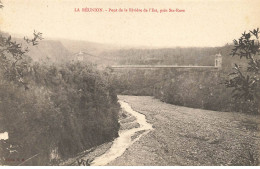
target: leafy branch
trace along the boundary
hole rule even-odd
[[[247,101],[255,101],[255,102],[259,101],[259,79],[260,61],[259,57],[260,53],[259,36],[259,28],[258,28],[251,31],[242,33],[242,35],[238,40],[234,39],[234,47],[232,50],[232,56],[239,56],[241,60],[243,58],[244,58],[248,60],[247,68],[248,69],[244,70],[239,66],[236,63],[234,69],[233,67],[233,72],[229,74],[229,79],[225,81],[226,88],[227,87],[234,88],[233,91],[233,96],[235,99],[239,99],[243,98]]]
[[[4,7],[1,1],[0,2],[0,9]]]
[[[12,36],[5,37],[7,36],[0,35],[0,67],[4,74],[7,79],[9,80],[18,82],[18,84],[22,84],[25,88],[26,89],[28,89],[27,83],[24,80],[24,76],[30,69],[29,67],[29,63],[25,54],[29,52],[28,46],[24,47],[21,43],[17,43],[16,41],[12,40]],[[31,43],[33,46],[38,45],[39,40],[42,40],[42,33],[34,31],[33,37],[32,39],[26,38],[24,38],[25,42],[30,45]]]
[[[38,45],[39,40],[43,40],[42,35],[43,34],[34,30],[34,34],[33,32],[34,38],[32,39],[30,39],[26,37],[24,37],[24,39],[28,44],[32,44],[33,46]]]

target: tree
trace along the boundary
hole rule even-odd
[[[1,1],[0,2],[0,9],[4,7]]]
[[[117,116],[120,106],[117,101],[116,94],[110,80],[110,73],[98,70],[96,66],[78,62],[74,63],[54,64],[43,64],[39,62],[33,62],[28,55],[28,47],[38,45],[38,41],[43,39],[41,33],[35,31],[32,39],[24,37],[24,41],[19,39],[15,40],[6,33],[0,32],[0,129],[9,133],[9,138],[6,140],[0,140],[0,165],[57,165],[59,158],[67,158],[92,147],[96,146],[111,140],[118,136],[119,125]],[[6,159],[17,159],[21,157],[27,159],[25,163],[21,163],[19,159],[11,162]],[[30,90],[24,91],[23,87],[28,89],[30,83]]]
[[[12,37],[10,36],[7,37],[1,34],[0,35],[0,70],[4,77],[10,81],[12,81],[19,85],[23,85],[27,90],[28,88],[27,84],[24,79],[25,75],[29,73],[31,71],[30,66],[29,58],[25,54],[29,52],[28,47],[23,46],[22,44],[12,40]],[[31,39],[24,37],[25,42],[30,45],[30,44],[34,46],[38,45],[38,41],[43,39],[42,37],[42,33],[34,31],[33,36],[35,36]],[[1,1],[0,3],[0,8],[1,6]]]
[[[19,85],[21,85],[25,87],[25,89],[28,89],[27,83],[25,82],[24,77],[27,74],[31,71],[30,64],[28,57],[26,55],[29,51],[28,46],[26,47],[19,43],[15,42],[17,41],[13,41],[11,36],[5,37],[0,31],[0,73],[2,73],[6,79],[7,79],[14,82]],[[34,38],[30,39],[24,36],[24,42],[25,40],[26,44],[35,46],[38,45],[39,40],[43,40],[42,35],[42,33],[35,31],[34,30],[33,37]],[[1,1],[1,0],[0,1],[0,10],[4,7]]]
[[[238,56],[242,59],[246,59],[247,63],[245,67],[235,64],[233,72],[229,74],[229,79],[225,81],[225,85],[229,88],[233,88],[233,98],[238,99],[246,99],[244,100],[252,103],[257,106],[258,112],[260,114],[260,81],[259,83],[260,75],[260,61],[259,56],[260,56],[259,33],[259,28],[252,31],[244,32],[238,40],[234,39],[234,47],[232,50],[232,56]]]

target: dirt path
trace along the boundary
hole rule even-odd
[[[189,108],[167,104],[151,97],[141,96],[119,96],[119,99],[129,103],[134,110],[145,115],[148,122],[153,125],[154,130],[145,135],[129,147],[120,157],[109,163],[109,165],[257,165],[259,157],[259,147],[260,143],[259,128],[257,121],[260,117],[238,113],[220,112]],[[128,125],[121,127],[130,128],[134,128],[136,124],[130,125],[131,117],[127,117]]]

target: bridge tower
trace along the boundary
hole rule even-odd
[[[219,68],[220,70],[222,66],[222,56],[219,52],[219,54],[216,54],[215,57],[215,67]]]

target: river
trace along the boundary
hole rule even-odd
[[[111,147],[107,152],[100,156],[94,159],[92,163],[93,166],[102,166],[106,165],[117,158],[118,157],[122,155],[127,149],[129,147],[136,141],[140,139],[141,137],[149,132],[153,129],[151,124],[147,123],[146,119],[144,115],[133,110],[129,104],[123,101],[119,101],[121,108],[132,115],[137,118],[137,123],[139,123],[140,127],[127,130],[123,130],[119,131],[119,137],[117,138],[113,141],[113,145]],[[136,138],[133,141],[131,138],[137,131],[145,131]]]

